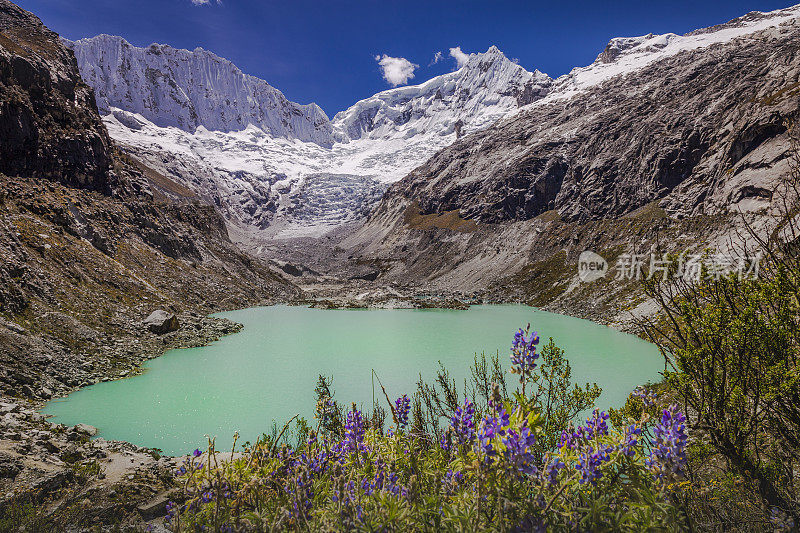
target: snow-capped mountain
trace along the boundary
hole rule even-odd
[[[474,55],[462,68],[454,72],[436,77],[420,85],[402,87],[381,92],[352,106],[334,116],[333,123],[340,141],[363,139],[411,138],[422,133],[445,136],[454,132],[459,120],[466,131],[480,129],[489,125],[512,109],[546,95],[553,79],[537,70],[532,73],[507,59],[497,47],[491,46],[486,53]]]
[[[99,110],[106,115],[113,107],[139,114],[159,127],[175,127],[193,133],[200,125],[210,130],[237,131],[253,125],[274,136],[310,141],[328,147],[333,143],[331,125],[325,112],[315,104],[301,105],[291,102],[279,91],[261,79],[245,74],[231,62],[201,48],[190,51],[157,44],[144,48],[134,47],[122,38],[108,35],[100,35],[93,38],[76,41],[73,47],[82,77],[95,91]]]
[[[266,236],[314,234],[362,217],[380,197],[384,189],[462,135],[485,128],[514,109],[547,94],[552,79],[537,71],[532,73],[506,58],[496,47],[475,55],[460,69],[418,85],[387,90],[359,102],[329,121],[315,104],[299,107],[265,82],[241,73],[233,64],[201,49],[190,52],[156,44],[146,48],[133,47],[121,38],[103,35],[72,43],[84,79],[95,89],[99,106],[111,135],[147,164],[181,182],[216,204],[234,225],[259,228]]]
[[[362,217],[388,187],[463,135],[483,129],[526,108],[563,102],[616,76],[628,75],[666,57],[724,42],[777,25],[800,15],[800,6],[768,13],[753,13],[721,25],[682,35],[671,34],[612,39],[593,64],[577,68],[555,80],[537,71],[530,72],[506,58],[496,47],[472,56],[459,70],[431,79],[419,85],[390,89],[358,102],[329,120],[318,106],[293,104],[263,80],[244,74],[230,62],[204,50],[177,50],[161,44],[139,49],[118,37],[101,36],[72,43],[83,78],[95,89],[99,107],[112,137],[150,166],[189,187],[218,206],[233,225],[264,237],[313,235]]]

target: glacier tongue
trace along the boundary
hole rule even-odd
[[[359,102],[330,121],[316,105],[298,106],[261,80],[242,74],[234,65],[203,50],[191,52],[158,45],[136,49],[120,38],[101,36],[72,43],[85,81],[94,87],[110,135],[148,165],[198,192],[205,200],[215,203],[232,224],[259,228],[265,237],[319,234],[341,224],[360,219],[376,204],[388,184],[397,181],[461,135],[487,127],[519,106],[546,95],[553,80],[538,71],[531,73],[509,60],[495,47],[473,56],[461,69],[432,79],[420,85],[388,90]],[[244,110],[241,105],[246,92],[249,104]],[[295,122],[285,120],[285,113],[293,114]],[[303,110],[319,110],[319,116]]]

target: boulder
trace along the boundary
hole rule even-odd
[[[7,452],[0,451],[0,478],[15,478],[23,468],[23,463],[19,458]]]
[[[97,428],[86,424],[81,423],[74,426],[73,430],[77,433],[83,434],[91,437],[96,436],[98,432]]]
[[[151,332],[157,334],[163,334],[178,330],[180,326],[179,322],[176,316],[163,310],[157,310],[152,313],[143,321],[143,325]]]

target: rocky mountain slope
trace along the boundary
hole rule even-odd
[[[370,220],[340,244],[346,255],[380,266],[379,282],[427,283],[439,288],[485,290],[501,299],[516,298],[581,314],[581,309],[601,299],[617,303],[616,312],[627,310],[614,290],[627,291],[609,280],[582,286],[577,277],[577,256],[586,249],[601,251],[614,260],[624,251],[649,252],[652,245],[678,252],[724,245],[741,212],[751,220],[768,215],[782,199],[781,181],[790,173],[789,125],[800,117],[800,7],[767,14],[755,14],[685,36],[654,36],[612,41],[593,66],[577,70],[554,83],[550,94],[486,129],[461,138],[389,188]]]
[[[462,68],[419,85],[383,91],[336,115],[332,121],[314,119],[316,130],[326,135],[304,135],[271,127],[271,122],[284,121],[283,110],[309,108],[290,103],[276,107],[260,93],[252,93],[249,105],[260,110],[259,118],[241,111],[243,97],[231,93],[230,87],[241,85],[240,78],[268,88],[267,83],[242,74],[233,65],[203,50],[175,50],[162,44],[138,49],[118,37],[100,36],[72,42],[83,78],[95,89],[101,111],[112,137],[144,162],[217,205],[231,225],[241,227],[250,239],[278,236],[317,235],[345,223],[360,220],[385,188],[463,134],[484,128],[510,111],[546,95],[552,82],[544,73],[529,72],[509,60],[494,46],[485,53],[473,55]],[[185,95],[201,95],[212,104],[202,112],[189,104],[175,104]],[[298,208],[308,198],[314,198],[314,209]],[[215,81],[208,83],[203,76],[209,69]]]
[[[627,75],[616,77],[567,100],[540,101],[506,121],[461,140],[443,150],[392,188],[385,201],[397,196],[419,203],[423,215],[459,209],[463,217],[482,222],[525,221],[553,208],[567,220],[623,215],[654,200],[663,200],[670,214],[694,214],[746,207],[753,210],[769,202],[773,183],[766,181],[771,172],[776,179],[788,165],[785,139],[786,123],[796,117],[798,101],[791,92],[797,90],[800,41],[797,17],[785,24],[729,42],[667,57]]]
[[[219,326],[195,313],[224,308],[295,296],[297,290],[261,264],[240,252],[230,241],[224,222],[212,206],[202,205],[193,193],[115,149],[95,108],[93,91],[81,81],[74,55],[37,18],[5,0],[0,0],[0,137],[0,275],[0,394],[44,398],[123,372],[129,372],[134,365],[172,345],[201,342],[220,334]],[[139,323],[158,307],[181,315],[185,328],[164,338],[151,334]]]
[[[224,221],[212,206],[202,204],[193,192],[119,151],[110,139],[96,107],[93,91],[81,80],[74,54],[34,16],[6,0],[0,0],[0,531],[144,530],[145,521],[164,514],[166,493],[172,486],[173,462],[131,444],[88,440],[97,430],[81,425],[71,428],[45,420],[37,411],[42,402],[83,386],[137,373],[141,362],[169,348],[204,344],[239,329],[236,323],[205,316],[211,311],[295,298],[299,290],[258,261],[241,253],[230,241]]]

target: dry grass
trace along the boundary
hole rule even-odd
[[[404,223],[412,229],[426,230],[431,229],[443,229],[463,233],[470,233],[478,230],[478,224],[473,221],[461,218],[459,210],[454,210],[439,214],[429,214],[425,215],[421,214],[418,204],[415,202],[406,209],[404,219]]]

